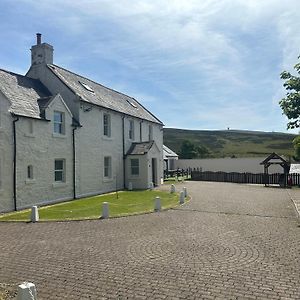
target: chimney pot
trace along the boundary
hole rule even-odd
[[[36,35],[37,39],[37,45],[40,45],[41,43],[41,33],[37,33]]]

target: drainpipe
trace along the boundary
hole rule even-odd
[[[72,143],[73,161],[73,199],[76,199],[76,151],[75,134],[75,129],[76,131],[78,127],[76,126],[74,126],[72,130]]]
[[[123,155],[123,187],[125,190],[125,179],[126,175],[125,168],[125,135],[124,137],[125,133],[124,134],[125,126],[125,115],[123,115],[122,118],[122,145],[123,151],[122,149]]]
[[[19,121],[19,117],[18,117],[14,115],[12,116],[16,118],[13,121],[13,154],[14,152],[13,159],[13,194],[14,210],[17,211],[17,186],[16,188],[17,182],[17,151],[16,132],[16,122]]]

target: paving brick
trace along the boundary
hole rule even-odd
[[[15,285],[24,281],[31,281],[36,284],[39,299],[283,299],[300,299],[300,228],[291,198],[300,199],[300,190],[287,190],[275,188],[265,188],[261,186],[202,182],[185,182],[192,200],[180,207],[159,213],[113,219],[75,222],[60,222],[27,224],[23,223],[0,223],[0,282]]]

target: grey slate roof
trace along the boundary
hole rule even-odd
[[[51,95],[47,88],[38,80],[32,79],[24,76],[0,69],[0,89],[1,91],[11,103],[10,112],[11,112],[17,115],[41,119],[40,113],[40,109],[38,101],[41,98],[52,96]]]
[[[173,151],[169,148],[167,146],[163,145],[163,159],[174,158],[176,158],[174,159],[178,158],[178,155]]]
[[[142,155],[146,154],[150,150],[154,143],[154,141],[150,141],[148,142],[132,143],[132,144],[130,148],[127,153],[127,155]]]
[[[52,64],[47,66],[58,78],[76,94],[84,101],[99,106],[119,112],[124,113],[128,115],[147,120],[152,122],[162,124],[162,122],[158,119],[138,102],[138,101],[133,98],[121,93],[106,87],[91,80],[86,78],[60,67]]]

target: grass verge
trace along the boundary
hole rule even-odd
[[[171,194],[167,192],[154,190],[153,191],[148,190],[144,191],[124,191],[80,199],[48,206],[40,207],[39,210],[39,216],[41,221],[50,221],[48,220],[57,221],[72,220],[95,219],[100,218],[102,211],[102,202],[108,202],[109,204],[110,217],[114,217],[138,214],[150,212],[154,210],[154,200],[157,195],[161,198],[162,209],[165,209],[177,206],[179,201],[179,197],[178,194]],[[22,211],[4,214],[0,216],[0,221],[30,221],[31,209],[23,210]]]

